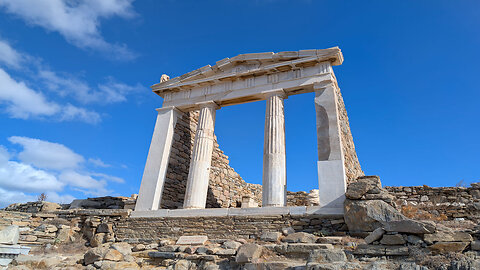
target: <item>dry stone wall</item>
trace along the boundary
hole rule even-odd
[[[346,227],[343,218],[334,217],[329,218],[312,215],[308,216],[274,215],[268,216],[200,217],[189,217],[147,218],[137,218],[123,219],[115,223],[116,241],[121,241],[134,243],[149,242],[156,242],[166,238],[177,238],[183,235],[205,235],[212,239],[230,239],[234,238],[259,239],[263,232],[280,232],[286,228],[293,228],[296,232],[322,233],[329,235],[337,234],[344,235],[347,228]]]
[[[342,149],[344,157],[345,171],[347,180],[347,184],[349,184],[359,177],[365,175],[361,168],[356,152],[350,127],[347,113],[346,109],[340,89],[336,86],[337,101],[337,105],[339,117],[341,135]]]
[[[474,183],[469,187],[431,187],[427,186],[395,187],[385,187],[386,190],[395,197],[395,205],[400,211],[402,207],[411,206],[423,210],[436,216],[444,215],[449,219],[469,219],[475,221],[480,221],[480,183]]]

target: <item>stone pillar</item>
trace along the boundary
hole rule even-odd
[[[196,208],[205,208],[206,203],[209,180],[211,162],[214,143],[214,129],[216,109],[219,107],[213,102],[207,102],[201,105],[200,113],[195,137],[193,150],[189,170],[183,208],[187,209]]]
[[[135,211],[157,210],[160,206],[163,189],[169,158],[174,132],[174,130],[178,117],[181,117],[182,113],[173,107],[167,107],[163,108],[157,109],[158,113],[156,122],[149,150],[138,197],[135,208]]]
[[[316,122],[318,150],[318,163],[319,201],[320,205],[329,208],[343,209],[343,203],[345,199],[346,185],[346,181],[343,152],[342,147],[338,114],[338,104],[335,89],[337,86],[332,83],[322,85],[314,85],[315,95]]]
[[[264,144],[263,167],[262,206],[286,206],[286,162],[285,139],[284,103],[285,94],[282,90],[281,92],[275,92],[269,95],[266,100],[266,110]]]

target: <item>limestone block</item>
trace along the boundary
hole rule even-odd
[[[323,237],[319,237],[316,242],[318,243],[329,244],[337,245],[342,244],[343,238],[344,237],[338,236],[327,236]]]
[[[84,264],[87,265],[92,264],[97,261],[102,260],[104,256],[108,251],[109,250],[108,247],[98,247],[90,249],[84,254]]]
[[[159,247],[158,250],[162,252],[176,252],[178,248],[178,246],[174,245],[164,245],[166,246]]]
[[[112,244],[111,248],[112,248],[118,251],[124,256],[130,255],[132,252],[132,248],[129,243],[123,242],[118,242],[113,244]]]
[[[438,242],[428,247],[433,253],[439,253],[441,254],[451,252],[461,252],[471,243],[467,242]]]
[[[312,234],[307,233],[303,232],[297,232],[299,233],[294,233],[290,234],[282,239],[283,242],[292,243],[315,243],[318,237]]]
[[[208,237],[203,235],[194,235],[192,236],[182,236],[177,240],[176,244],[179,245],[203,245],[208,241]]]
[[[423,243],[422,238],[418,236],[414,235],[408,235],[406,239],[407,242],[414,245],[419,245]]]
[[[343,250],[339,249],[318,249],[310,252],[308,259],[309,263],[313,262],[320,263],[343,262],[345,262],[347,259],[345,254]]]
[[[174,252],[148,252],[148,256],[152,258],[169,259],[174,259],[176,255],[175,254]]]
[[[0,244],[4,244],[15,245],[18,243],[19,237],[19,226],[15,225],[11,225],[0,231]]]
[[[314,250],[321,249],[334,249],[333,245],[329,244],[306,243],[305,243],[290,243],[286,245],[285,253],[308,253]]]
[[[244,263],[255,262],[259,259],[263,252],[263,247],[259,245],[252,243],[242,245],[237,252],[236,259],[235,259],[237,263]]]
[[[370,200],[366,201],[354,200],[345,200],[345,222],[351,232],[370,232],[381,226],[383,222],[397,220],[405,220],[406,218],[397,210],[385,202],[380,200]]]
[[[388,235],[390,234],[384,234],[380,242],[381,244],[386,245],[402,245],[406,243],[406,242],[402,235],[400,234]]]
[[[374,243],[373,242],[378,240],[382,237],[385,232],[386,231],[382,229],[384,228],[379,227],[372,232],[365,238],[365,242],[368,244]]]
[[[277,242],[279,239],[281,235],[281,233],[279,232],[270,232],[266,231],[268,232],[263,232],[260,237],[260,238],[262,241],[271,242]]]
[[[381,179],[377,176],[362,176],[364,177],[359,177],[356,182],[351,183],[347,188],[346,194],[345,194],[348,199],[359,199],[364,195],[368,193],[371,190],[375,188],[380,189],[382,188],[380,180]]]
[[[424,221],[422,222],[410,219],[403,220],[398,220],[388,221],[382,222],[383,228],[388,232],[398,232],[416,234],[430,234],[436,232],[436,226],[434,222],[430,222]]]
[[[361,244],[363,245],[358,245],[356,249],[353,252],[354,254],[359,255],[381,256],[404,256],[409,255],[409,251],[407,247],[401,246],[396,246],[372,245],[367,245]]]
[[[424,241],[429,244],[431,244],[435,242],[469,242],[473,241],[473,239],[471,235],[467,233],[463,232],[437,232],[433,234],[425,234],[424,237]]]
[[[41,212],[51,212],[56,211],[62,208],[61,207],[59,204],[51,202],[43,202],[42,205]]]
[[[123,259],[123,255],[117,250],[113,249],[109,249],[104,256],[104,258],[102,259],[109,261],[121,261]]]
[[[232,249],[237,250],[242,244],[236,241],[228,240],[230,241],[226,241],[221,245],[225,248],[228,249]]]

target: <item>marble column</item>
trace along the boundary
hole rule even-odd
[[[314,85],[315,95],[316,123],[317,132],[318,154],[318,160],[317,165],[318,171],[319,193],[319,198],[320,206],[339,209],[343,210],[343,204],[345,199],[346,185],[346,181],[343,152],[341,138],[339,118],[337,105],[336,88],[337,86],[332,83],[324,85]]]
[[[271,206],[286,206],[286,162],[285,139],[284,101],[285,93],[283,91],[270,94],[266,100],[266,110],[265,127],[264,144],[263,167],[262,207]]]
[[[212,155],[214,143],[214,129],[216,109],[219,107],[213,102],[208,102],[201,105],[200,113],[195,137],[193,150],[189,170],[183,208],[188,209],[201,208],[205,208],[207,196]]]
[[[138,197],[135,208],[135,211],[140,211],[157,210],[160,206],[163,189],[169,158],[174,133],[174,129],[178,118],[181,117],[182,113],[173,107],[166,107],[164,108],[157,109],[158,113],[156,122],[149,150]]]

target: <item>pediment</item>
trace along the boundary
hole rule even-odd
[[[208,65],[164,82],[159,83],[152,86],[153,91],[160,95],[163,92],[170,90],[178,91],[183,88],[187,88],[192,85],[197,85],[210,84],[227,80],[234,80],[251,76],[255,76],[259,74],[272,73],[279,71],[291,69],[304,65],[312,64],[328,61],[333,65],[341,65],[343,61],[343,55],[337,46],[332,48],[317,50],[311,50],[289,51],[274,53],[273,52],[244,54],[238,55],[232,58],[226,58],[216,62],[214,66]]]

